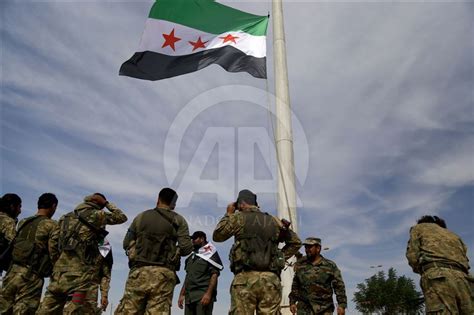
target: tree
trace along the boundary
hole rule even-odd
[[[365,314],[373,313],[387,315],[403,314],[412,315],[422,314],[423,310],[423,300],[422,293],[417,291],[413,280],[404,276],[398,277],[395,268],[389,268],[387,276],[381,271],[356,286],[358,290],[354,295],[353,301],[356,303],[356,309]]]

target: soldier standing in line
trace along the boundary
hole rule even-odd
[[[216,249],[213,244],[208,243],[206,234],[201,231],[195,231],[191,237],[194,247],[193,253],[186,259],[185,263],[186,277],[182,287],[178,301],[178,305],[181,309],[185,308],[185,315],[211,315],[213,310],[213,305],[216,300],[217,290],[217,280],[221,270],[223,269],[222,262]]]
[[[474,314],[474,278],[468,274],[470,268],[467,253],[467,248],[459,236],[447,229],[445,221],[439,217],[426,215],[420,218],[415,226],[411,228],[406,254],[408,261],[414,272],[421,275],[420,283],[424,294],[426,310],[426,314],[449,314],[470,315]]]
[[[21,213],[21,208],[22,202],[21,198],[17,195],[13,193],[8,193],[0,198],[0,269],[0,277],[2,272],[8,270],[11,262],[11,257],[10,244],[15,237],[16,233],[16,227],[18,215]]]
[[[59,221],[59,246],[61,253],[54,267],[51,280],[37,314],[41,315],[64,314],[83,314],[85,301],[87,293],[96,282],[96,264],[99,254],[99,243],[103,241],[107,233],[104,226],[124,223],[127,219],[126,215],[112,203],[108,202],[104,195],[96,193],[84,198],[84,202],[78,205],[75,210],[61,217]],[[110,213],[103,211],[104,206]]]
[[[40,302],[42,290],[44,282],[44,277],[50,277],[54,263],[58,257],[57,243],[54,240],[58,232],[58,226],[57,222],[51,219],[55,212],[58,204],[58,201],[55,195],[50,193],[45,193],[40,196],[38,200],[38,210],[36,215],[24,219],[19,223],[18,232],[13,244],[12,261],[12,265],[5,276],[0,294],[0,314],[35,314]]]
[[[212,238],[216,242],[223,242],[233,236],[235,240],[230,253],[230,267],[235,276],[231,285],[231,308],[228,314],[235,315],[246,315],[261,314],[272,315],[280,314],[281,292],[280,273],[285,265],[285,261],[298,252],[301,242],[296,233],[285,227],[279,219],[261,211],[257,203],[257,196],[249,190],[241,190],[236,202],[228,205],[227,212],[217,225]],[[280,250],[278,246],[281,241],[286,245]]]
[[[83,308],[84,308],[83,314],[98,315],[105,311],[108,305],[108,293],[110,288],[112,265],[113,267],[113,256],[110,243],[105,239],[103,243],[99,245],[100,255],[98,257],[96,264],[96,282],[87,293]],[[98,307],[99,290],[100,292],[100,302]]]
[[[144,211],[135,218],[128,230],[123,242],[123,246],[129,258],[130,270],[125,289],[124,295],[117,309],[114,314],[147,314],[168,315],[170,312],[174,288],[179,280],[175,272],[179,270],[181,256],[186,256],[191,253],[193,246],[189,233],[188,224],[184,218],[174,211],[178,196],[176,192],[169,188],[163,188],[159,194],[156,208]]]
[[[328,315],[334,313],[333,292],[336,296],[338,305],[337,310],[337,315],[343,315],[347,306],[347,300],[344,283],[340,271],[334,262],[325,258],[320,254],[321,250],[321,239],[313,237],[309,237],[303,243],[307,255],[298,260],[294,267],[295,273],[293,280],[291,292],[289,296],[290,302],[290,310],[293,314],[304,315]]]

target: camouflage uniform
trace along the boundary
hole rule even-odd
[[[179,270],[180,258],[191,253],[193,246],[190,236],[187,222],[181,215],[168,208],[155,208],[143,212],[136,217],[130,227],[124,239],[123,246],[129,258],[130,271],[126,284],[124,295],[114,314],[137,314],[170,315],[174,287],[179,282],[175,271]]]
[[[281,285],[279,275],[274,272],[268,271],[243,270],[237,272],[231,285],[230,291],[231,297],[231,306],[229,314],[244,315],[248,314],[253,315],[255,311],[259,314],[280,314],[281,290]],[[213,234],[213,241],[222,243],[234,235],[236,240],[230,253],[236,257],[242,254],[241,242],[237,240],[244,233],[245,215],[242,211],[238,211],[232,214],[226,214],[219,222]],[[282,249],[285,260],[296,254],[301,246],[301,241],[293,231],[289,230],[284,239],[285,245]],[[282,225],[281,221],[277,218],[272,216],[275,224],[281,229]],[[245,212],[260,212],[259,207],[252,207]],[[277,232],[276,238],[279,238],[280,231]]]
[[[37,314],[41,315],[62,314],[83,314],[83,308],[86,295],[90,288],[96,284],[96,263],[97,255],[101,255],[98,251],[98,244],[90,248],[95,251],[91,254],[93,258],[91,261],[85,258],[85,253],[80,253],[76,250],[63,250],[54,267],[52,276],[44,298],[41,304]],[[98,228],[102,229],[107,225],[112,225],[124,223],[127,219],[126,215],[112,203],[107,203],[106,207],[110,212],[103,211],[96,203],[92,202],[92,196],[88,196],[75,209],[79,214],[84,213],[89,214],[84,218],[92,225]],[[90,227],[76,220],[76,231],[77,235],[74,239],[80,242],[95,240],[97,237],[96,233],[92,231]],[[61,229],[59,240],[62,244],[62,235],[65,231],[62,225],[68,218],[72,214],[67,214],[60,219],[59,224]],[[71,303],[66,304],[69,299]]]
[[[108,298],[108,294],[110,287],[112,264],[106,261],[106,257],[105,259],[101,254],[98,258],[96,276],[96,284],[91,287],[87,293],[83,308],[83,314],[101,314],[102,310],[101,305],[98,306],[99,290],[101,298]],[[113,255],[110,251],[108,255]]]
[[[305,257],[301,258],[294,266],[295,274],[293,280],[291,293],[289,294],[290,304],[297,304],[297,315],[320,315],[333,314],[334,310],[333,297],[333,291],[337,298],[338,306],[345,309],[347,306],[347,300],[345,290],[345,286],[340,271],[334,262],[321,256],[321,260],[314,264]]]
[[[14,251],[13,262],[4,279],[2,288],[0,292],[0,314],[8,314],[12,312],[15,314],[35,314],[39,305],[44,281],[43,276],[39,274],[34,266],[17,262]],[[38,224],[35,235],[35,246],[39,252],[49,255],[50,263],[50,268],[58,256],[57,244],[55,236],[58,234],[58,226],[56,221],[45,217],[40,219],[36,216],[24,219],[19,224],[20,229],[27,220],[42,219]],[[36,261],[32,256],[32,259]]]
[[[460,237],[447,229],[439,226],[435,223],[420,223],[411,228],[406,254],[409,263],[415,273],[421,274],[421,278],[420,283],[424,293],[426,309],[426,314],[451,314],[470,315],[474,314],[474,278],[468,274],[469,266],[469,261],[467,255],[467,249]]]
[[[0,237],[4,237],[8,242],[12,241],[16,234],[16,221],[5,213],[4,212],[0,212]]]
[[[16,232],[16,220],[12,218],[7,214],[3,212],[0,212],[0,255],[8,248],[11,241],[15,238]],[[3,270],[7,270],[10,263],[9,258],[8,260],[6,256],[4,261],[1,262],[0,277]]]

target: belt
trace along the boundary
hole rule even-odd
[[[446,263],[438,262],[432,262],[424,265],[423,265],[421,269],[422,269],[423,273],[430,269],[435,268],[443,268],[455,270],[467,273],[465,269],[460,267],[459,266]]]

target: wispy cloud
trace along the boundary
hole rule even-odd
[[[451,225],[461,231],[471,249],[473,244],[468,231],[474,220],[468,213],[472,199],[459,191],[472,191],[474,176],[473,126],[472,7],[469,2],[437,3],[298,2],[285,4],[286,31],[292,108],[304,130],[310,151],[304,156],[305,143],[295,138],[295,161],[298,172],[309,158],[309,168],[306,181],[297,184],[301,202],[299,231],[302,237],[319,235],[330,249],[327,253],[342,269],[349,292],[375,271],[369,265],[395,266],[401,273],[413,276],[404,258],[408,229],[422,213],[439,212]],[[159,188],[187,181],[181,194],[202,190],[200,178],[209,178],[207,193],[195,194],[190,202],[178,210],[189,219],[191,230],[201,229],[210,232],[224,210],[217,200],[217,195],[233,200],[236,189],[244,188],[245,182],[220,183],[211,181],[219,175],[219,167],[238,159],[238,142],[247,140],[234,137],[233,149],[219,150],[195,158],[209,162],[205,168],[190,163],[209,127],[263,127],[271,136],[273,129],[265,109],[247,102],[231,101],[222,102],[199,114],[185,129],[178,156],[172,165],[178,174],[176,183],[167,182],[164,161],[164,147],[171,125],[181,109],[194,99],[219,86],[247,85],[265,90],[266,84],[243,73],[230,75],[216,65],[186,76],[155,82],[147,82],[118,76],[118,68],[136,49],[151,2],[42,1],[2,1],[1,6],[1,73],[2,191],[19,191],[24,199],[25,215],[33,212],[37,196],[45,190],[55,192],[60,198],[60,215],[70,210],[89,192],[102,191],[128,213],[129,223],[109,228],[116,260],[111,298],[117,302],[123,292],[128,262],[121,249],[123,235],[136,213],[154,206]],[[240,167],[229,165],[239,175],[257,167],[256,176],[274,176],[275,158],[270,142],[268,148],[260,147],[254,162],[249,158]],[[265,15],[270,8],[270,2],[231,1],[231,6]],[[264,210],[275,213],[275,195],[267,192],[258,196]],[[227,269],[221,276],[220,291],[227,292],[232,277]],[[217,306],[219,315],[227,310],[230,298],[222,292]],[[273,80],[272,49],[268,57],[270,93]],[[230,247],[230,242],[218,245],[224,260]],[[268,37],[270,46],[272,36],[270,27]]]

